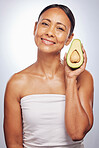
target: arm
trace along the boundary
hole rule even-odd
[[[17,82],[17,81],[14,77],[8,82],[5,94],[4,105],[4,132],[6,144],[7,148],[23,148],[22,135],[22,127],[21,114],[21,110],[19,100],[20,102],[19,97],[19,82]]]
[[[83,56],[85,56],[85,60],[83,66],[79,69],[75,71],[74,69],[73,73],[69,68],[66,68],[66,74],[65,78],[66,84],[66,101],[65,118],[65,122],[67,131],[70,136],[74,141],[83,139],[86,134],[91,128],[93,124],[93,113],[92,109],[93,103],[93,81],[92,77],[88,72],[83,69],[85,69],[86,61],[86,55]],[[78,83],[80,84],[78,90]]]

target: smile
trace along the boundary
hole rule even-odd
[[[53,41],[48,40],[43,38],[41,38],[42,42],[47,45],[52,45],[56,43]]]

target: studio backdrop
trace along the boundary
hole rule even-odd
[[[27,67],[36,61],[37,53],[37,48],[34,42],[33,29],[34,31],[34,25],[37,20],[39,14],[42,9],[46,6],[50,4],[56,3],[63,4],[67,5],[73,12],[76,20],[76,23],[74,33],[74,38],[79,38],[81,41],[86,51],[88,60],[86,69],[93,75],[94,81],[94,110],[93,108],[94,116],[94,123],[93,127],[89,133],[86,136],[84,140],[85,148],[98,148],[99,146],[99,92],[99,85],[99,61],[98,63],[99,57],[99,5],[99,1],[97,0],[35,0],[37,1],[31,0],[0,0],[0,148],[6,148],[4,139],[3,128],[4,106],[4,94],[6,86],[6,85],[9,79],[13,74],[18,72]],[[62,51],[61,56],[62,59],[63,57],[65,52],[67,52],[70,46],[66,46]]]

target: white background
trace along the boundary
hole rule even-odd
[[[58,3],[67,5],[73,12],[75,16],[76,22],[75,30],[74,31],[75,35],[74,38],[79,38],[82,42],[85,49],[87,53],[88,60],[86,68],[90,71],[93,76],[94,80],[94,88],[95,86],[94,95],[94,124],[92,130],[86,135],[84,143],[85,143],[85,148],[98,148],[99,146],[99,100],[98,85],[99,81],[98,77],[99,69],[99,61],[98,63],[99,55],[99,1],[97,0],[42,0],[35,0],[37,1],[29,0],[0,0],[0,148],[5,148],[6,146],[5,145],[3,131],[3,117],[4,111],[3,113],[4,103],[4,93],[6,85],[7,82],[12,75],[17,72],[25,68],[30,65],[34,62],[36,61],[37,49],[37,48],[34,42],[33,31],[35,21],[37,21],[38,16],[41,10],[46,6],[53,3]],[[61,58],[62,57],[63,59],[64,53],[69,49],[69,45],[62,50]]]

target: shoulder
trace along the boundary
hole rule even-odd
[[[12,75],[10,79],[8,81],[7,86],[17,86],[23,83],[24,81],[25,79],[26,81],[27,75],[23,73],[17,73],[13,75]]]
[[[8,97],[15,98],[19,98],[17,99],[21,98],[22,90],[23,92],[24,87],[28,80],[28,78],[27,74],[23,73],[19,73],[21,72],[17,73],[11,76],[11,77],[8,81],[6,87],[5,93],[5,97],[10,98]]]
[[[5,94],[13,94],[11,93],[16,94],[14,95],[19,97],[17,98],[21,98],[22,95],[23,97],[23,92],[27,87],[28,89],[28,87],[31,82],[31,80],[34,81],[34,78],[32,72],[34,69],[34,65],[33,64],[28,67],[19,72],[12,75],[10,79],[9,79],[7,83],[6,88]]]
[[[31,69],[32,65],[28,67],[19,72],[12,75],[7,84],[7,86],[19,86],[23,85],[27,82],[29,78],[31,73]]]

